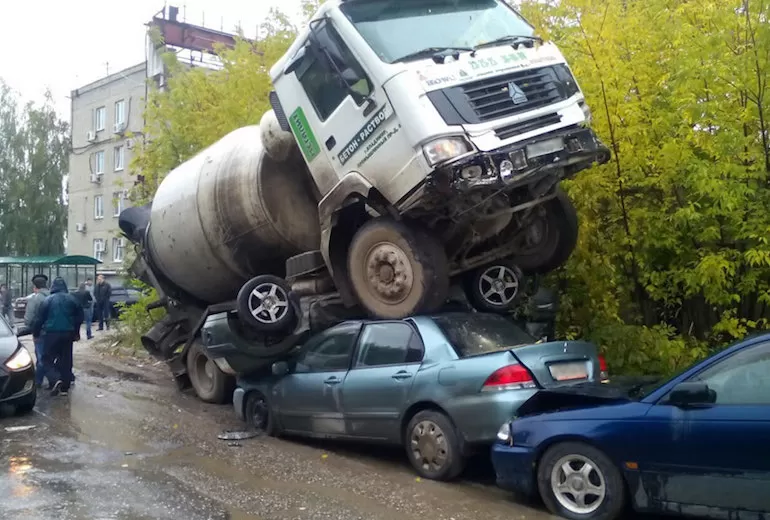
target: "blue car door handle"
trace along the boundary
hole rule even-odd
[[[332,376],[324,381],[324,384],[333,385],[335,385],[341,383],[341,380],[336,377],[337,376]]]
[[[412,377],[412,374],[406,371],[402,370],[393,375],[392,378],[398,380],[404,380]]]

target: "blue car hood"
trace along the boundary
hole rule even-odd
[[[632,400],[629,396],[627,388],[617,387],[596,383],[586,383],[588,384],[559,387],[539,391],[519,407],[516,414],[517,418],[551,412],[592,408],[598,406],[627,403]]]

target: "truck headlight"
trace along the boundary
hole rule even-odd
[[[4,363],[6,367],[11,370],[19,370],[27,367],[32,364],[32,359],[29,353],[26,348],[22,347],[17,350],[15,354]]]
[[[472,150],[470,143],[463,137],[447,137],[434,140],[424,145],[423,150],[425,156],[431,166],[455,157],[459,156]]]
[[[510,443],[511,439],[511,432],[510,423],[506,421],[500,428],[497,434],[498,439],[503,442]]]

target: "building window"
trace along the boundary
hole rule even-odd
[[[96,109],[95,114],[95,130],[100,131],[105,129],[106,119],[106,110],[103,106]]]
[[[104,151],[99,151],[94,154],[95,156],[95,174],[99,175],[104,173],[105,160],[104,155]]]
[[[116,125],[123,124],[125,123],[125,100],[120,100],[115,103],[115,116],[114,121]]]
[[[119,146],[114,148],[114,171],[122,171],[124,168],[124,152],[125,146]]]
[[[113,195],[114,210],[113,217],[119,217],[121,212],[123,211],[124,207],[125,196],[123,192],[114,192]]]
[[[100,261],[103,261],[104,253],[104,239],[93,239],[93,257]]]
[[[94,198],[94,219],[101,219],[104,217],[103,196],[101,195],[96,195]]]
[[[122,262],[124,257],[124,242],[122,238],[113,238],[112,242],[113,260],[116,263]]]

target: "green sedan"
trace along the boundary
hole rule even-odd
[[[541,388],[606,380],[606,365],[593,344],[580,341],[537,342],[509,320],[497,315],[461,312],[394,320],[346,321],[311,337],[286,360],[273,363],[269,374],[239,378],[234,395],[234,407],[238,416],[269,435],[290,434],[324,438],[353,439],[403,445],[410,461],[419,475],[428,479],[447,480],[457,477],[463,470],[467,457],[479,448],[488,448],[494,441],[500,425],[514,416],[518,407]]]

